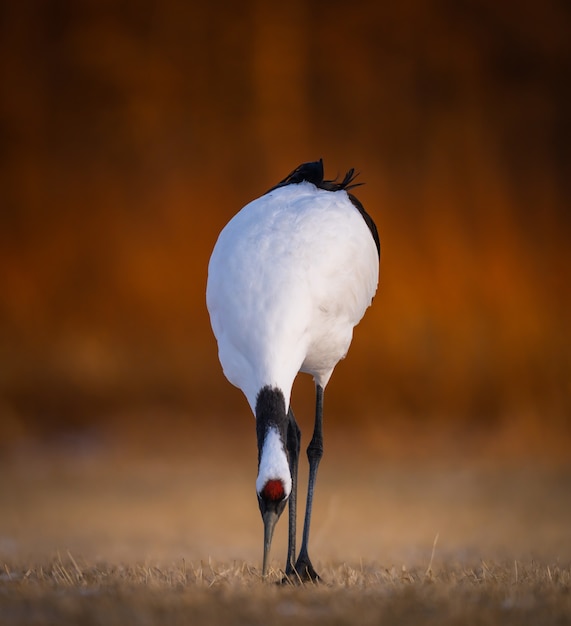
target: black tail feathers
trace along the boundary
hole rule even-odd
[[[323,160],[319,158],[319,161],[310,162],[302,164],[295,169],[285,178],[269,190],[270,191],[292,184],[297,184],[306,181],[312,183],[318,188],[330,191],[348,190],[361,185],[364,183],[353,183],[358,174],[355,174],[355,170],[352,168],[348,171],[341,182],[337,182],[337,178],[330,180],[325,180],[324,175]]]

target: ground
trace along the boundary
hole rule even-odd
[[[273,543],[271,581],[261,580],[262,528],[254,490],[256,455],[253,436],[238,445],[209,445],[210,437],[188,446],[188,454],[129,450],[85,440],[51,446],[27,446],[3,458],[0,484],[0,623],[8,625],[35,624],[247,624],[351,624],[399,623],[404,624],[558,624],[571,623],[571,469],[566,464],[522,460],[455,458],[381,459],[361,454],[342,437],[331,436],[319,475],[310,552],[324,584],[299,588],[277,586],[286,551],[286,517],[280,520]]]

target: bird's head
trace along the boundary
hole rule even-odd
[[[268,569],[271,545],[274,531],[276,524],[286,505],[289,495],[286,491],[286,486],[282,480],[276,479],[269,479],[258,495],[258,502],[264,526],[263,561],[262,574],[266,577]]]
[[[264,526],[263,577],[267,574],[272,539],[276,524],[284,509],[291,492],[292,482],[288,457],[285,444],[287,429],[287,417],[285,411],[285,402],[281,390],[264,387],[258,395],[256,411],[256,421],[258,440],[258,474],[256,482],[256,488],[259,506]]]

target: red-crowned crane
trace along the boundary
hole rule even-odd
[[[352,168],[341,181],[324,179],[322,160],[301,165],[281,182],[237,213],[220,233],[209,263],[206,297],[212,327],[218,343],[219,358],[227,379],[243,391],[255,416],[258,450],[257,497],[264,525],[263,576],[267,576],[272,535],[277,521],[289,501],[289,535],[285,581],[319,581],[310,559],[308,549],[312,504],[318,466],[323,453],[322,420],[324,390],[337,363],[347,354],[354,329],[371,303],[378,285],[380,246],[376,226],[361,204],[348,190],[356,186]],[[296,560],[296,503],[300,431],[290,405],[291,390],[298,371],[312,374],[316,388],[315,430],[308,448],[309,480],[301,550]]]

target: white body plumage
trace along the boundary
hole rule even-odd
[[[275,189],[245,206],[221,232],[211,257],[208,272],[207,303],[213,330],[218,342],[220,360],[227,379],[243,391],[254,413],[258,391],[267,385],[281,389],[288,409],[293,382],[299,370],[311,374],[319,386],[325,387],[337,362],[347,354],[354,328],[370,304],[377,288],[379,268],[376,244],[367,225],[345,190],[328,191],[304,181]]]

